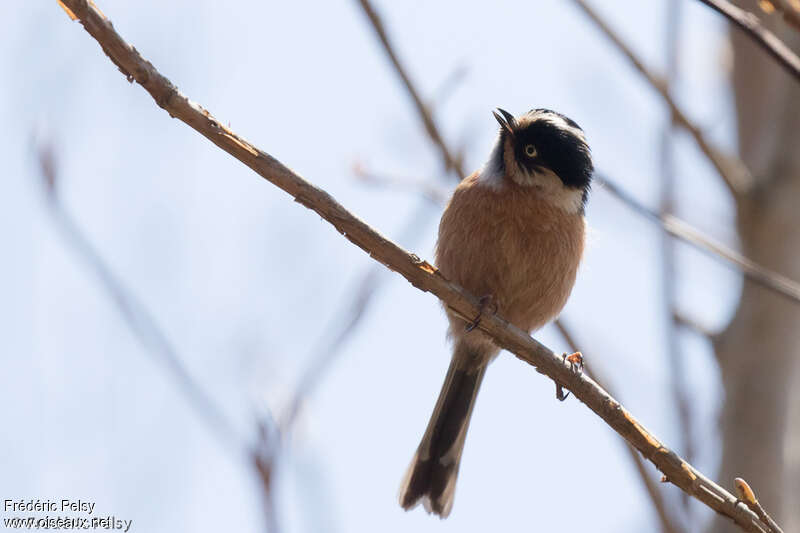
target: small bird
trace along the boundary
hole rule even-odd
[[[480,170],[465,178],[456,188],[441,218],[436,249],[436,265],[443,276],[481,298],[481,313],[496,312],[524,331],[537,330],[555,318],[563,308],[575,282],[584,247],[585,233],[584,213],[593,174],[592,158],[583,130],[573,121],[561,114],[547,109],[534,109],[517,118],[499,107],[493,114],[501,126],[488,160]],[[488,365],[501,350],[488,336],[476,328],[480,315],[471,323],[446,309],[449,322],[449,336],[453,342],[453,354],[445,380],[427,428],[401,484],[400,505],[408,511],[422,501],[427,511],[446,519],[452,509],[456,479],[474,402]]]

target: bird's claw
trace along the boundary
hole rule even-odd
[[[581,376],[584,366],[584,360],[583,356],[581,352],[575,352],[569,355],[565,353],[562,356],[562,361],[570,363],[570,367],[573,372]]]
[[[564,353],[562,355],[562,362],[570,364],[570,368],[572,372],[581,375],[583,371],[584,361],[581,351],[570,354]],[[568,390],[565,394],[563,386],[556,381],[556,398],[560,401],[564,401],[569,397],[570,393]]]
[[[491,304],[493,308],[492,313],[493,314],[497,312],[497,304],[494,300],[493,295],[483,295],[479,300],[479,310],[478,314],[473,321],[466,325],[465,330],[468,333],[472,331],[477,328],[480,323],[481,318],[485,311],[487,306]]]
[[[570,393],[568,390],[565,394],[563,387],[560,384],[556,382],[556,399],[562,402],[566,400],[569,397]]]

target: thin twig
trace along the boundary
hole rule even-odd
[[[634,211],[641,215],[662,225],[665,231],[684,242],[733,267],[743,274],[745,278],[782,296],[795,303],[800,303],[800,283],[768,269],[722,244],[708,237],[687,223],[671,215],[660,215],[636,200],[629,194],[606,176],[595,174],[595,180],[600,185],[599,189],[610,193]]]
[[[740,8],[725,0],[699,0],[703,3],[718,12],[743,31],[781,65],[791,76],[800,81],[800,57],[796,54],[772,32],[762,26],[757,16],[745,10]]]
[[[449,195],[449,191],[440,185],[432,183],[430,180],[413,180],[398,176],[382,175],[378,175],[371,172],[361,164],[356,164],[353,168],[354,175],[364,183],[376,186],[389,187],[402,190],[415,192],[420,194],[427,200],[433,204],[439,206],[444,205]]]
[[[305,399],[310,396],[342,352],[342,348],[361,323],[380,286],[380,276],[383,271],[382,265],[373,264],[356,285],[357,289],[350,292],[355,295],[351,300],[347,301],[334,313],[335,321],[317,341],[309,359],[311,362],[300,379],[287,409],[280,423],[281,433],[285,438],[289,435]],[[429,205],[422,205],[408,220],[400,234],[403,241],[407,241],[421,235],[420,227],[426,223],[431,212]],[[342,322],[341,317],[345,317]]]
[[[678,326],[685,328],[695,334],[705,338],[710,341],[714,341],[718,334],[710,328],[690,318],[684,314],[674,310],[673,315],[673,319]]]
[[[50,146],[42,146],[39,150],[39,164],[46,195],[46,205],[56,227],[62,234],[66,242],[91,270],[111,299],[127,325],[149,353],[165,366],[168,374],[200,417],[216,437],[225,445],[241,449],[244,439],[238,437],[233,424],[213,399],[191,375],[168,337],[153,315],[132,292],[125,287],[62,205],[57,194],[58,177],[54,154]]]
[[[272,157],[254,146],[225,126],[197,104],[191,102],[116,32],[108,19],[87,0],[63,0],[121,71],[149,92],[159,106],[203,135],[268,181],[290,194],[297,202],[312,210],[332,225],[349,240],[380,262],[404,277],[418,289],[435,294],[453,313],[466,319],[476,316],[479,310],[478,299],[444,278],[431,264],[408,252],[384,237],[344,208],[328,193],[305,180]],[[764,533],[757,516],[748,508],[736,505],[736,498],[726,490],[707,478],[661,442],[605,391],[586,375],[576,373],[562,358],[498,315],[484,316],[478,327],[498,344],[566,388],[656,466],[669,481],[736,523],[745,531]]]
[[[682,533],[683,529],[677,526],[670,518],[666,503],[662,497],[662,493],[657,484],[648,473],[641,454],[627,442],[622,441],[640,477],[658,516],[664,533]],[[580,350],[574,336],[561,318],[554,321],[555,326],[573,352],[579,352]],[[614,395],[607,379],[601,376],[591,363],[584,359],[584,369],[592,378],[611,395]]]
[[[653,73],[601,16],[584,0],[572,0],[604,34],[631,63],[636,69],[660,95],[668,107],[675,123],[688,131],[701,151],[712,164],[733,196],[737,199],[748,192],[753,186],[753,178],[746,166],[738,157],[724,153],[709,142],[699,127],[695,125],[672,97],[665,80]]]
[[[369,269],[356,285],[357,289],[352,300],[346,303],[332,315],[337,317],[336,324],[329,327],[316,344],[313,354],[310,358],[312,362],[307,368],[300,381],[281,423],[282,433],[287,436],[298,415],[303,402],[308,397],[341,352],[341,348],[358,327],[379,286],[380,265],[375,265]],[[459,157],[451,157],[440,135],[428,106],[416,106],[424,123],[433,125],[434,135],[428,136],[444,155],[444,167],[449,168],[451,159],[460,162]],[[437,90],[433,102],[440,102],[447,98],[450,94],[465,77],[467,72],[466,67],[462,66],[450,73]],[[405,242],[420,234],[419,229],[431,211],[422,205],[410,218],[405,228],[401,233]],[[444,203],[439,188],[430,184],[420,182],[413,185],[425,191],[423,195],[428,201],[436,205]],[[418,93],[400,66],[387,40],[384,46],[389,46],[390,58],[394,58],[393,63],[415,103],[419,102]],[[371,176],[365,172],[362,165],[358,162],[353,165],[354,175],[366,183],[373,183]],[[348,317],[342,323],[337,319],[342,316]],[[461,172],[460,167],[456,166],[456,173]]]
[[[774,520],[765,510],[756,497],[754,492],[748,483],[742,478],[737,477],[734,481],[736,492],[740,500],[746,504],[751,510],[757,514],[764,524],[768,526],[770,533],[784,533]]]
[[[258,476],[262,494],[262,506],[267,533],[279,533],[281,529],[275,502],[275,478],[277,468],[279,464],[278,460],[283,449],[282,432],[269,411],[257,419],[258,436],[256,444],[251,452],[252,464]]]
[[[363,10],[382,45],[395,70],[401,79],[407,91],[411,97],[430,138],[444,155],[445,166],[446,170],[454,170],[461,180],[466,176],[461,162],[448,148],[432,116],[430,109],[425,105],[405,69],[400,62],[380,18],[368,0],[358,0]]]
[[[434,108],[441,105],[452,96],[452,95],[468,76],[470,70],[464,65],[459,65],[449,73],[433,92],[433,96],[429,100],[429,105],[424,109]],[[454,158],[458,161],[458,156]],[[434,114],[431,111],[431,116]]]

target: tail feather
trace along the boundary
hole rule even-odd
[[[407,510],[413,508],[421,501],[428,512],[446,518],[452,509],[456,478],[474,403],[487,365],[463,364],[467,361],[474,361],[476,357],[457,351],[453,358],[428,427],[402,482],[400,492],[400,505]]]

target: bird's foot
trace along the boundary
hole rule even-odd
[[[570,368],[572,372],[581,375],[583,371],[584,362],[583,357],[581,352],[576,352],[571,354],[563,353],[562,356],[562,361],[570,364]],[[560,401],[565,401],[569,396],[570,392],[568,391],[565,393],[562,385],[556,382],[556,398]]]
[[[562,356],[563,360],[570,363],[571,370],[576,374],[581,375],[583,371],[584,365],[584,360],[583,356],[581,352],[575,352],[569,355],[565,353]]]
[[[473,321],[468,324],[464,330],[468,333],[477,328],[480,323],[481,318],[488,308],[492,308],[491,314],[495,314],[499,308],[492,294],[482,296],[479,300],[479,309],[478,314]]]

